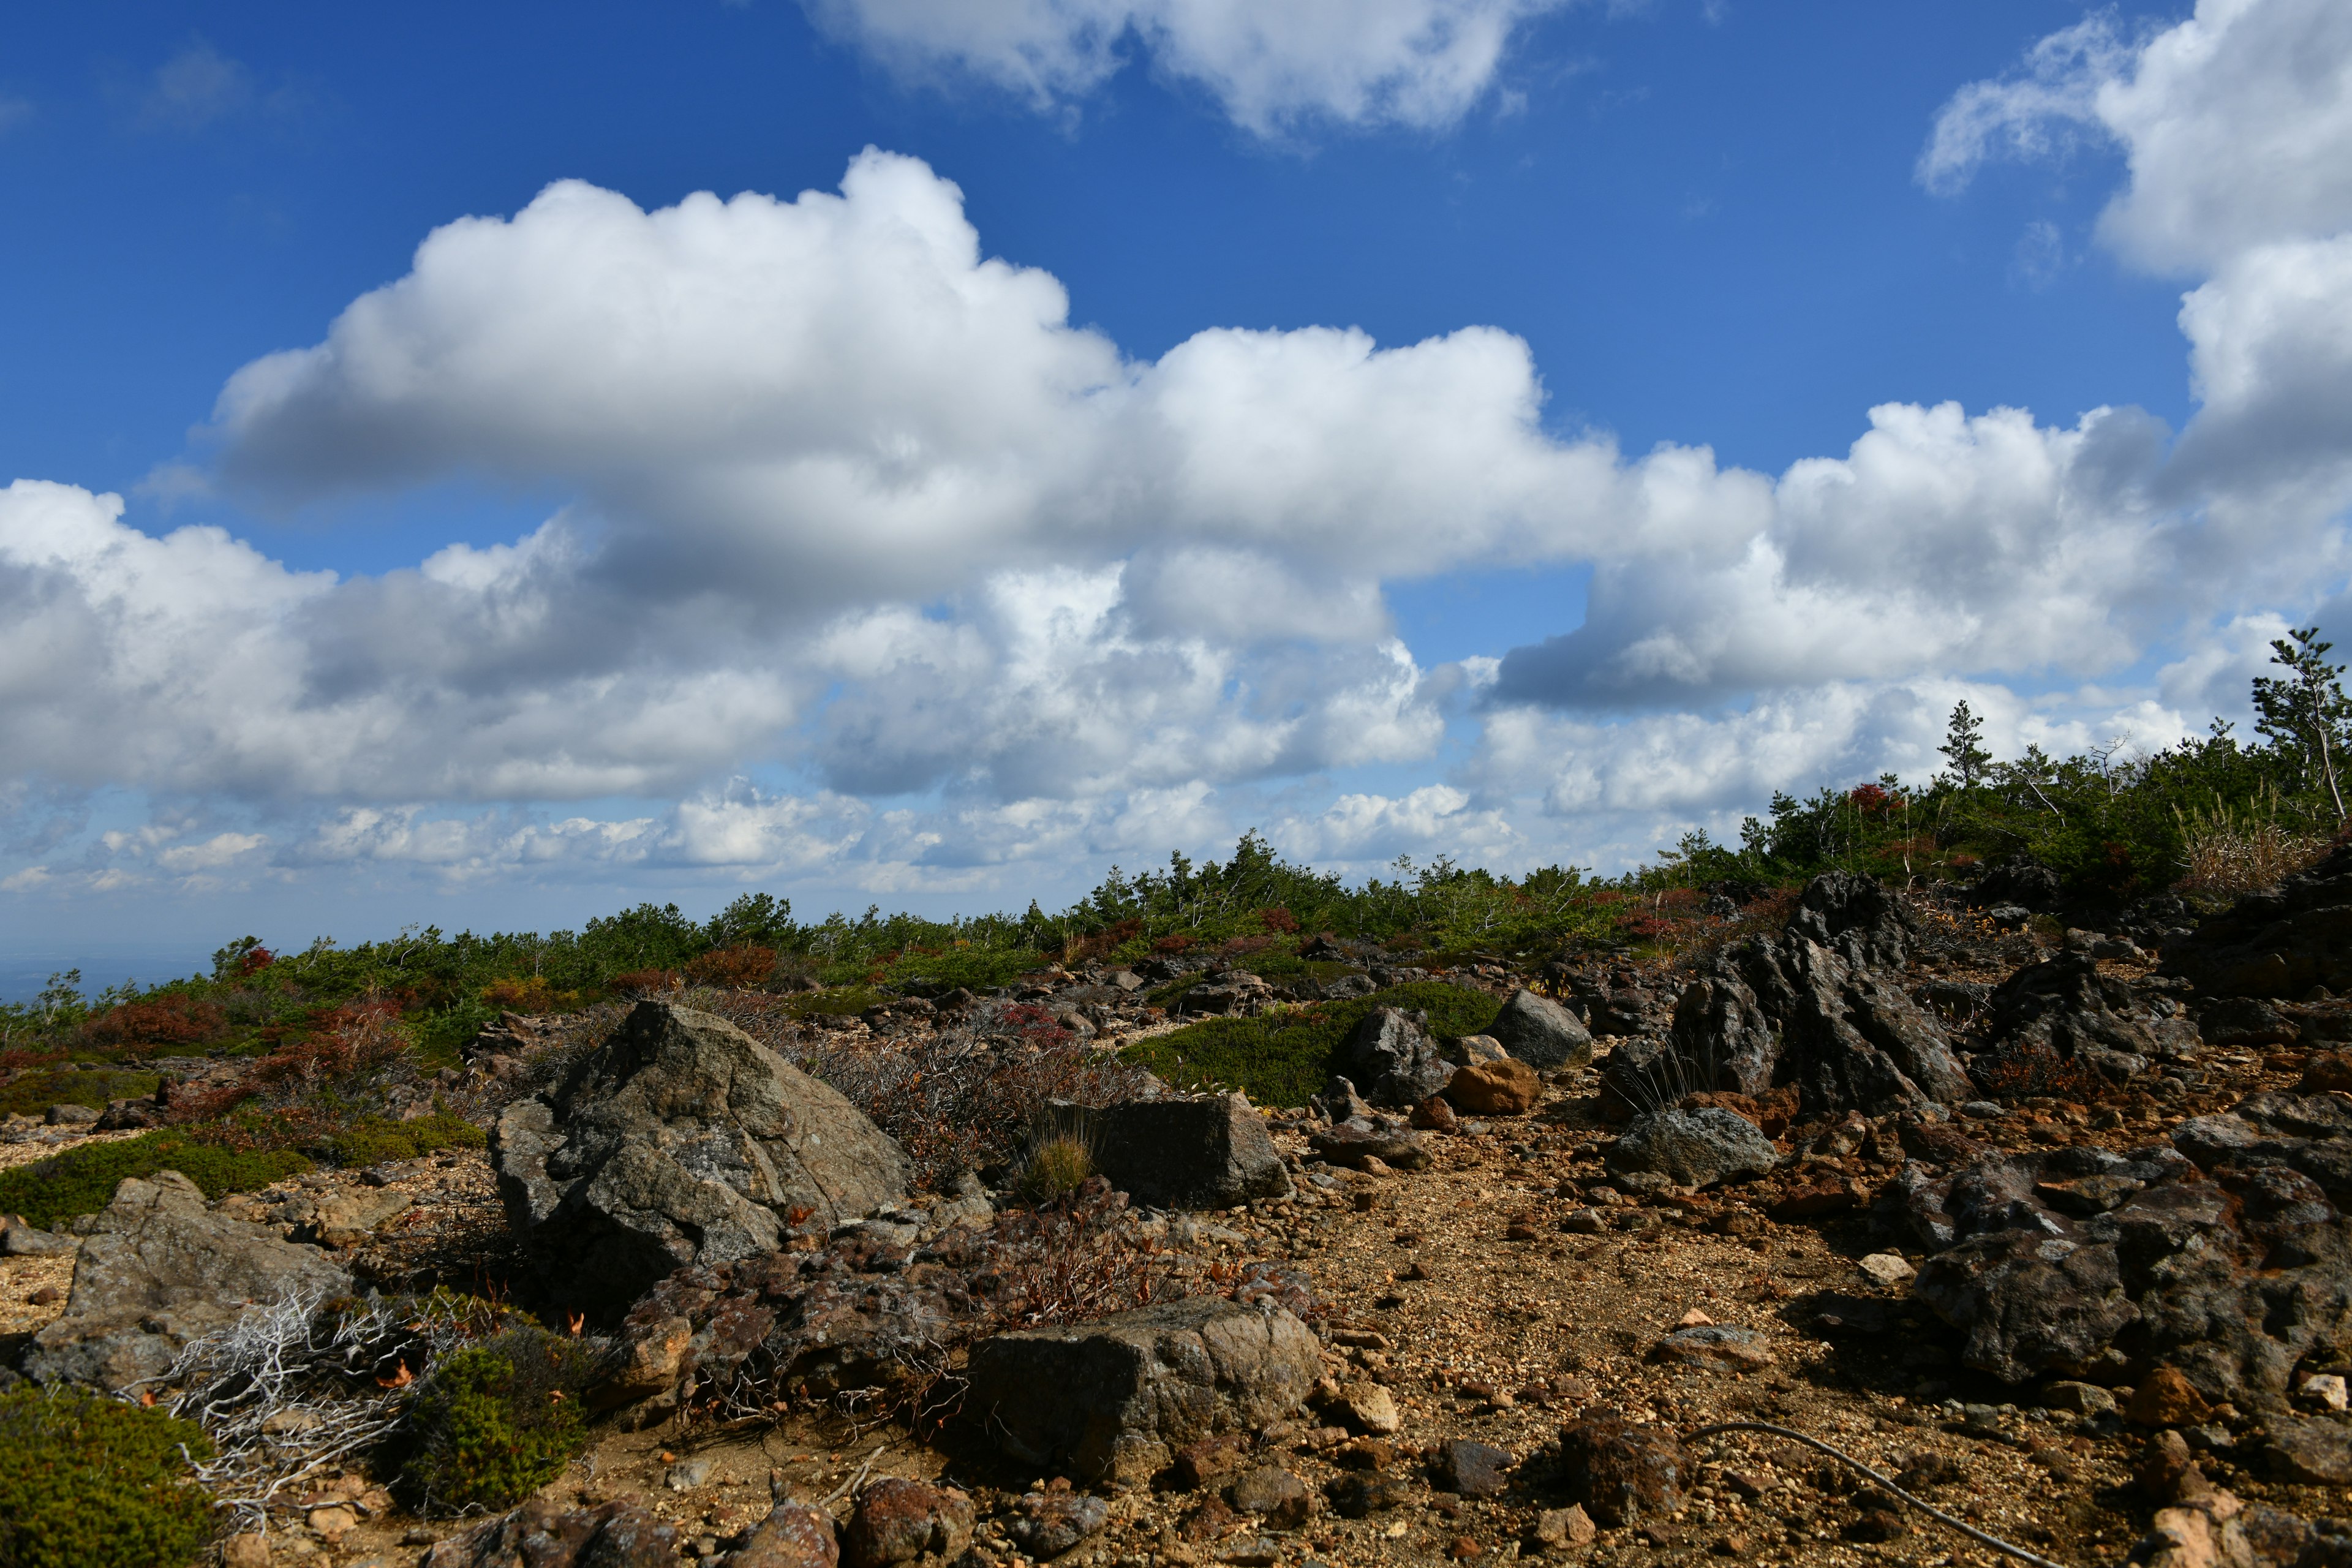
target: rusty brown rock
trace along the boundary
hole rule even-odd
[[[2213,1407],[2176,1367],[2158,1367],[2146,1376],[2137,1387],[2125,1411],[2126,1419],[2135,1425],[2151,1427],[2179,1427],[2198,1426],[2212,1416]]]
[[[1444,1089],[1445,1098],[1460,1110],[1486,1115],[1521,1115],[1537,1105],[1542,1091],[1541,1079],[1534,1068],[1524,1062],[1507,1058],[1499,1060],[1473,1063],[1457,1068]]]
[[[860,1496],[843,1535],[843,1557],[849,1568],[888,1568],[932,1553],[953,1558],[970,1542],[975,1515],[970,1498],[960,1490],[890,1477],[867,1486]]]

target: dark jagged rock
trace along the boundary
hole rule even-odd
[[[1840,869],[1816,876],[1802,891],[1788,928],[1791,935],[1801,935],[1838,952],[1851,967],[1902,969],[1916,935],[1916,922],[1897,898],[1874,879]]]
[[[1690,1091],[1719,1089],[1759,1097],[1777,1086],[1794,1086],[1808,1117],[1857,1109],[1872,1116],[1963,1101],[1973,1093],[1937,1019],[1916,1005],[1884,968],[1899,963],[1908,939],[1908,917],[1891,895],[1868,879],[1834,872],[1810,884],[1785,937],[1752,939],[1726,953],[1684,992],[1676,1005],[1669,1055],[1659,1056],[1645,1071],[1657,1087],[1646,1099],[1670,1104]]]
[[[2336,1203],[2352,1193],[2352,1113],[2328,1096],[2255,1095],[2226,1115],[2193,1118],[2175,1131],[2173,1144],[2125,1152],[2069,1148],[1988,1159],[1937,1180],[1913,1165],[1900,1183],[1912,1226],[1926,1245],[1942,1249],[1922,1266],[1913,1293],[1966,1334],[1963,1361],[2012,1383],[2042,1373],[2085,1377],[2156,1366],[2175,1366],[2203,1398],[2252,1409],[2282,1406],[2296,1363],[2315,1349],[2352,1343],[2352,1230]]]
[[[1138,1482],[1169,1465],[1176,1449],[1219,1432],[1258,1429],[1297,1410],[1321,1373],[1320,1344],[1307,1327],[1286,1310],[1199,1296],[1078,1325],[1019,1331],[983,1341],[971,1353],[964,1411],[1009,1455],[1025,1463],[1073,1466],[1069,1473],[1089,1479]]]
[[[1057,1104],[1052,1110],[1059,1124],[1083,1128],[1097,1172],[1140,1205],[1174,1209],[1219,1209],[1291,1192],[1287,1171],[1266,1132],[1265,1121],[1244,1095],[1168,1096],[1090,1109]]]
[[[1338,1057],[1343,1069],[1373,1105],[1405,1110],[1444,1089],[1451,1079],[1454,1065],[1446,1059],[1421,1021],[1397,1008],[1382,1006],[1360,1021],[1342,1044]]]
[[[2063,883],[2056,870],[2021,853],[1989,865],[1979,876],[1971,889],[1971,900],[1980,906],[2016,905],[2032,911],[2047,911],[2056,908],[2063,896]]]
[[[721,1018],[668,1004],[642,1001],[604,1045],[583,1058],[548,1096],[516,1101],[502,1113],[493,1132],[492,1157],[510,1222],[531,1251],[552,1265],[578,1298],[629,1300],[681,1265],[754,1257],[773,1250],[795,1214],[838,1224],[905,1198],[911,1170],[902,1152],[839,1092],[795,1069]]]
[[[2288,879],[2276,891],[2244,896],[2228,912],[2207,919],[2189,935],[2168,943],[2164,952],[2166,969],[2189,980],[2207,995],[2300,998],[2316,985],[2339,993],[2352,988],[2352,844],[2339,847],[2308,871]]]
[[[2197,1033],[2186,1021],[2158,1015],[2121,979],[2101,973],[2088,952],[2064,952],[2017,971],[1990,994],[1989,1040],[1997,1047],[2046,1051],[2060,1059],[2079,1060],[2116,1083],[2145,1072],[2151,1058],[2183,1058],[2196,1055]]]

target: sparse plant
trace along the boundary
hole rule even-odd
[[[2244,810],[2233,810],[2217,796],[2209,807],[2179,814],[2185,874],[2177,885],[2183,892],[2225,900],[2271,888],[2319,859],[2329,848],[2329,839],[2318,834],[2299,831],[2280,820],[2280,805],[2275,790],[2271,788]]]
[[[1096,1173],[1096,1148],[1089,1123],[1083,1113],[1048,1108],[1032,1139],[1017,1184],[1019,1192],[1033,1204],[1047,1204],[1076,1193]]]

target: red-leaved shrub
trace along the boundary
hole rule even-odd
[[[775,971],[776,954],[773,949],[761,946],[746,946],[709,951],[689,962],[686,969],[687,978],[698,984],[723,989],[752,989],[767,982]]]
[[[157,997],[120,1004],[83,1025],[83,1037],[91,1045],[100,1047],[132,1045],[189,1047],[204,1045],[223,1037],[227,1031],[226,1017],[219,1005],[180,993],[168,993]]]

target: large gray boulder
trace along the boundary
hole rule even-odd
[[[83,1383],[117,1393],[163,1374],[189,1338],[232,1324],[247,1308],[302,1292],[321,1299],[350,1293],[352,1279],[316,1247],[289,1243],[262,1226],[209,1211],[203,1193],[183,1173],[168,1170],[122,1182],[79,1250],[65,1314],[41,1330],[22,1359],[22,1371],[36,1381]]]
[[[1672,1109],[1635,1118],[1608,1152],[1607,1163],[1612,1170],[1663,1173],[1685,1186],[1705,1187],[1736,1176],[1761,1175],[1772,1170],[1780,1158],[1777,1148],[1755,1124],[1727,1110],[1714,1106],[1687,1110]]]
[[[1557,1003],[1523,987],[1508,1000],[1486,1032],[1512,1057],[1538,1068],[1580,1068],[1590,1064],[1593,1054],[1592,1037],[1577,1016]]]
[[[1413,1016],[1393,1007],[1381,1006],[1362,1019],[1343,1043],[1339,1052],[1340,1070],[1361,1087],[1364,1097],[1377,1107],[1409,1108],[1444,1089],[1456,1065],[1446,1058],[1423,1026]]]
[[[1288,1310],[1200,1295],[1083,1324],[1019,1331],[982,1341],[971,1352],[964,1411],[1012,1458],[1095,1481],[1140,1482],[1171,1463],[1177,1449],[1219,1432],[1254,1432],[1297,1411],[1322,1373],[1318,1342],[1311,1331]]]
[[[1139,1204],[1168,1209],[1216,1209],[1289,1194],[1291,1185],[1285,1164],[1267,1134],[1264,1120],[1242,1093],[1170,1097],[1092,1108],[1056,1104],[1051,1112],[1055,1127],[1080,1127],[1090,1146],[1097,1171]]]
[[[683,1264],[722,1262],[774,1250],[795,1220],[847,1221],[907,1199],[911,1169],[902,1151],[838,1091],[800,1072],[723,1019],[688,1008],[651,1001],[640,1003],[608,1040],[581,1061],[551,1093],[509,1105],[494,1128],[490,1152],[512,1227],[572,1298],[630,1300]]]

